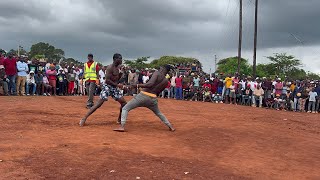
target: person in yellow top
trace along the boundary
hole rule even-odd
[[[233,78],[232,80],[231,75],[229,75],[225,78],[224,83],[225,81],[225,95],[226,103],[228,103],[228,99],[230,94],[230,87],[232,84]]]
[[[88,54],[88,60],[84,65],[84,76],[83,76],[85,80],[86,94],[88,94],[87,108],[90,109],[94,104],[93,100],[95,91],[96,89],[96,81],[98,80],[99,74],[99,67],[98,63],[93,60],[93,56],[92,54]]]
[[[296,82],[292,82],[290,86],[290,91],[293,92],[296,86]]]

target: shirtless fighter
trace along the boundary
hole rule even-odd
[[[98,102],[91,108],[85,116],[85,117],[80,120],[80,126],[84,126],[85,122],[89,116],[93,113],[99,108],[100,108],[103,103],[108,100],[108,96],[110,96],[115,100],[119,102],[121,106],[120,109],[120,113],[118,119],[118,123],[120,123],[121,117],[122,107],[126,106],[126,101],[123,97],[123,95],[119,89],[117,88],[123,88],[125,87],[121,84],[117,84],[122,75],[122,73],[120,73],[119,67],[122,63],[122,58],[121,54],[114,54],[113,59],[113,64],[109,65],[106,70],[105,84],[101,85],[102,89],[101,93],[100,94],[100,98]]]
[[[118,128],[113,130],[115,131],[124,132],[125,130],[124,128],[128,114],[129,111],[138,107],[145,107],[149,109],[155,113],[160,119],[169,129],[171,131],[176,131],[168,120],[160,111],[158,107],[158,105],[157,94],[158,94],[164,90],[167,86],[168,85],[168,81],[165,76],[173,67],[169,65],[164,65],[166,66],[161,67],[159,71],[154,72],[150,80],[145,84],[138,84],[133,88],[142,88],[141,92],[137,95],[124,106],[122,110],[121,117],[121,126]]]

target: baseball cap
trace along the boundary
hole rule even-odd
[[[34,71],[30,71],[30,74],[34,74]]]

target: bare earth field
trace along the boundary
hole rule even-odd
[[[85,127],[79,127],[78,122],[87,111],[85,107],[86,97],[0,97],[0,179],[134,179],[280,179],[320,179],[320,114],[295,113],[231,105],[169,100],[159,99],[160,108],[176,128],[177,132],[170,132],[150,110],[142,108],[131,111],[128,118],[127,128],[128,132],[122,133],[111,131],[117,127],[117,121],[119,104],[111,99],[89,118]]]

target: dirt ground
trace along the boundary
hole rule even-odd
[[[128,118],[127,128],[128,132],[122,133],[111,131],[117,127],[116,123],[119,105],[113,100],[108,101],[94,114],[89,118],[85,127],[79,127],[78,122],[87,111],[85,107],[86,97],[0,97],[0,179],[169,179],[306,179],[320,179],[320,114],[295,113],[231,105],[180,101],[159,99],[160,108],[176,128],[177,132],[171,132],[147,109],[141,108],[131,111]]]

